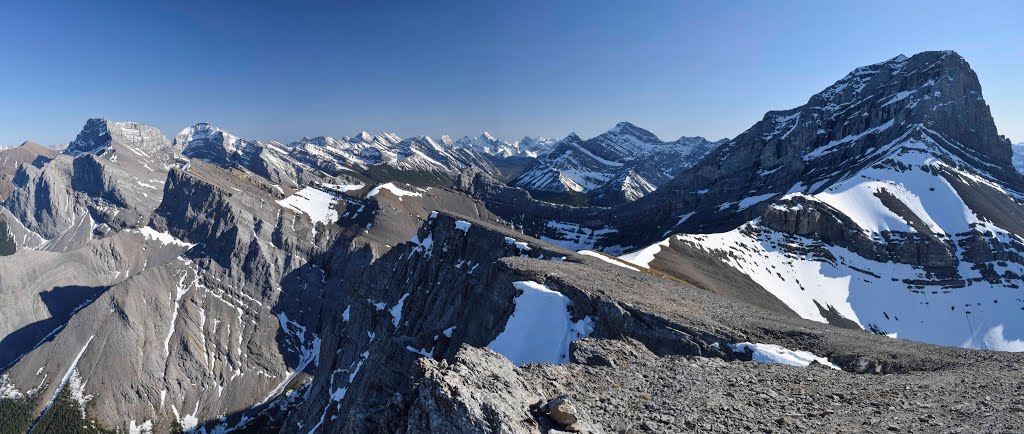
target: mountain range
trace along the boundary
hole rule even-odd
[[[477,137],[402,138],[390,133],[304,138],[289,144],[245,139],[204,122],[183,129],[172,139],[147,124],[91,119],[60,153],[29,142],[0,154],[0,432],[628,432],[1015,431],[1024,420],[1018,389],[1024,343],[1024,184],[1019,155],[1024,148],[999,135],[975,73],[958,53],[935,50],[856,69],[797,108],[773,111],[735,138],[717,141],[691,136],[668,142],[626,121],[593,138],[499,140],[486,132]]]

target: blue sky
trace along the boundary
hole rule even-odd
[[[588,138],[626,119],[667,139],[698,134],[714,139],[738,135],[772,109],[794,108],[856,67],[923,50],[954,49],[976,69],[1001,132],[1019,142],[1024,136],[1024,2],[871,1],[819,2],[518,1],[514,2],[452,1],[249,2],[205,1],[59,2],[43,1],[7,3],[0,24],[0,144],[13,145],[30,138],[48,144],[69,142],[89,117],[141,121],[162,129],[169,137],[194,122],[207,121],[247,138],[289,141],[305,135],[352,135],[361,130],[393,131],[403,136],[476,134],[484,130],[512,140],[528,134],[561,137],[573,131]]]

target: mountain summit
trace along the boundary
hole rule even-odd
[[[638,202],[632,212],[662,213],[662,228],[676,234],[627,257],[636,264],[678,274],[681,262],[695,254],[710,255],[742,273],[805,318],[939,344],[994,349],[1014,348],[1013,340],[1024,338],[1024,324],[1019,314],[1024,305],[1015,293],[1024,275],[1024,192],[1024,178],[1012,167],[1010,142],[997,132],[977,78],[965,60],[954,52],[942,51],[899,57],[855,70],[799,108],[770,112],[749,130],[712,152],[700,164]]]
[[[670,231],[684,214],[695,213],[679,228],[709,230],[728,229],[750,217],[755,211],[752,206],[789,193],[817,193],[840,178],[849,176],[909,146],[925,146],[933,151],[934,156],[953,166],[969,165],[986,176],[1020,190],[1024,181],[1012,167],[1009,141],[998,134],[976,75],[962,57],[951,51],[923,52],[910,57],[897,57],[878,64],[858,68],[820,93],[811,97],[806,105],[789,110],[768,112],[762,120],[734,139],[718,147],[692,169],[660,187],[657,194],[644,200],[659,210],[659,219]]]

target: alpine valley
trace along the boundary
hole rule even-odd
[[[305,137],[291,143],[245,139],[205,122],[171,136],[143,123],[90,119],[62,151],[29,142],[0,152],[0,432],[394,433],[727,432],[1015,432],[1024,424],[1021,382],[1024,342],[1024,148],[999,135],[976,74],[960,54],[944,51],[902,56],[856,69],[797,108],[772,112],[731,140],[685,137],[667,141],[626,121],[595,137],[498,139],[489,133],[456,139],[360,133],[350,137]]]

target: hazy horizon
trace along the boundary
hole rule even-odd
[[[122,6],[14,4],[0,30],[9,67],[1,69],[0,145],[13,146],[30,139],[47,145],[67,144],[90,117],[148,123],[172,138],[182,128],[205,121],[244,138],[287,142],[306,136],[350,136],[362,131],[391,131],[403,137],[447,134],[455,138],[485,131],[511,142],[527,135],[560,138],[572,132],[590,138],[625,120],[670,141],[682,136],[702,136],[713,140],[735,137],[771,111],[796,107],[857,67],[927,50],[954,50],[964,56],[978,74],[1000,132],[1016,143],[1024,141],[1024,87],[1018,77],[1024,69],[1024,3],[1005,2],[965,5],[954,2],[859,2],[856,8],[807,2],[715,4],[711,3],[635,4],[624,10],[619,3],[589,2],[490,4],[444,2],[427,4],[307,4],[284,7],[274,3],[218,4],[181,2]]]

